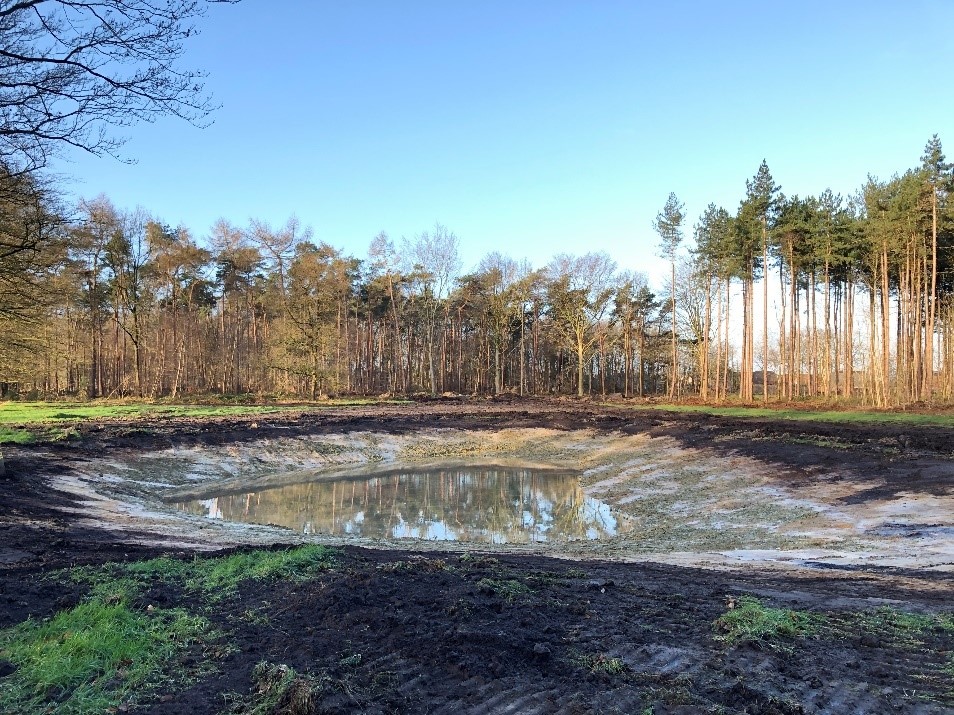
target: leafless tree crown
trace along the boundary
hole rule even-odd
[[[212,2],[233,2],[237,0],[0,0],[0,161],[14,172],[33,171],[46,165],[51,155],[68,145],[99,155],[116,154],[124,139],[118,128],[171,115],[201,125],[215,107],[203,85],[204,73],[180,67],[185,41],[197,33],[196,23]]]

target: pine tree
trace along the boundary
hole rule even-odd
[[[761,268],[763,283],[763,401],[767,399],[768,331],[768,295],[767,276],[770,233],[778,210],[780,189],[774,182],[765,159],[763,160],[755,176],[746,183],[746,196],[740,207],[737,230],[744,267],[743,283],[745,332],[743,346],[741,397],[745,401],[753,400],[754,336],[752,317],[754,304],[753,285],[757,269]]]
[[[921,158],[922,164],[921,172],[931,191],[931,255],[930,286],[927,298],[925,366],[922,388],[924,397],[930,399],[933,391],[935,361],[934,356],[935,324],[937,318],[938,238],[939,203],[943,202],[951,188],[952,180],[951,173],[952,165],[946,162],[939,137],[936,133],[927,144]]]
[[[671,369],[669,391],[669,400],[675,399],[678,387],[678,367],[676,312],[676,257],[679,245],[683,238],[682,224],[684,219],[684,206],[678,199],[675,193],[670,193],[668,198],[662,210],[657,214],[653,226],[661,238],[660,247],[660,254],[669,261],[671,268]]]

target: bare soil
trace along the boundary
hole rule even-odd
[[[325,683],[307,712],[361,713],[945,713],[954,712],[954,633],[942,628],[920,634],[917,646],[877,630],[797,639],[780,648],[720,643],[713,624],[740,595],[754,595],[767,605],[811,611],[837,622],[846,614],[886,607],[915,613],[950,613],[954,573],[948,568],[832,567],[773,569],[757,562],[733,569],[698,569],[660,563],[611,561],[597,556],[571,560],[528,554],[381,550],[339,546],[338,566],[305,583],[250,583],[234,596],[212,606],[173,586],[156,587],[148,599],[205,613],[224,631],[222,647],[216,654],[188,654],[188,658],[211,657],[215,671],[185,690],[162,692],[142,713],[218,713],[254,691],[253,668],[262,661],[288,665]],[[82,590],[44,578],[64,567],[148,558],[165,552],[188,559],[193,553],[145,531],[89,527],[77,497],[55,486],[84,460],[176,446],[229,444],[270,437],[367,431],[398,434],[443,427],[476,430],[537,427],[662,436],[710,453],[758,459],[793,488],[836,488],[842,479],[857,485],[843,496],[846,502],[884,501],[915,494],[950,498],[954,484],[954,430],[935,427],[899,431],[895,426],[832,424],[671,414],[573,402],[508,399],[424,401],[407,406],[370,407],[226,419],[80,423],[69,442],[5,448],[7,472],[0,480],[0,627],[51,614],[81,599]]]

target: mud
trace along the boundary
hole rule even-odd
[[[954,711],[953,635],[942,628],[922,635],[916,648],[878,632],[799,639],[780,650],[719,643],[713,624],[734,598],[749,593],[772,605],[824,614],[830,619],[883,607],[919,613],[951,612],[951,550],[954,431],[931,427],[899,434],[896,428],[679,416],[574,402],[514,401],[441,402],[226,420],[79,424],[72,442],[6,450],[7,475],[0,483],[0,626],[51,614],[82,597],[76,586],[52,586],[42,578],[63,567],[232,548],[237,544],[298,542],[303,537],[267,526],[232,530],[177,522],[147,496],[187,489],[222,473],[134,487],[107,478],[100,466],[218,449],[242,463],[256,443],[282,444],[301,439],[340,446],[344,434],[372,435],[381,461],[449,456],[401,451],[414,442],[442,449],[483,433],[478,445],[507,442],[506,454],[549,460],[575,445],[585,489],[630,516],[644,537],[603,547],[562,545],[542,555],[534,546],[523,553],[423,550],[424,544],[339,545],[339,566],[305,584],[253,584],[209,612],[230,644],[214,660],[216,671],[184,691],[163,693],[144,713],[221,712],[229,694],[249,695],[254,665],[264,660],[289,665],[326,683],[311,712],[582,713],[605,712],[700,713],[941,713]],[[319,450],[314,460],[348,469],[353,462],[343,451]],[[196,610],[208,607],[173,589],[152,596]],[[261,478],[273,474],[281,456],[261,463]],[[710,520],[686,531],[686,513]],[[520,584],[515,599],[494,585]],[[595,457],[589,448],[613,445]]]

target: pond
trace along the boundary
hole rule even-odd
[[[278,486],[247,493],[231,493],[175,504],[178,509],[212,519],[283,526],[303,533],[393,539],[418,539],[502,544],[613,538],[624,526],[605,503],[585,496],[577,473],[523,468],[471,467],[399,471]]]

